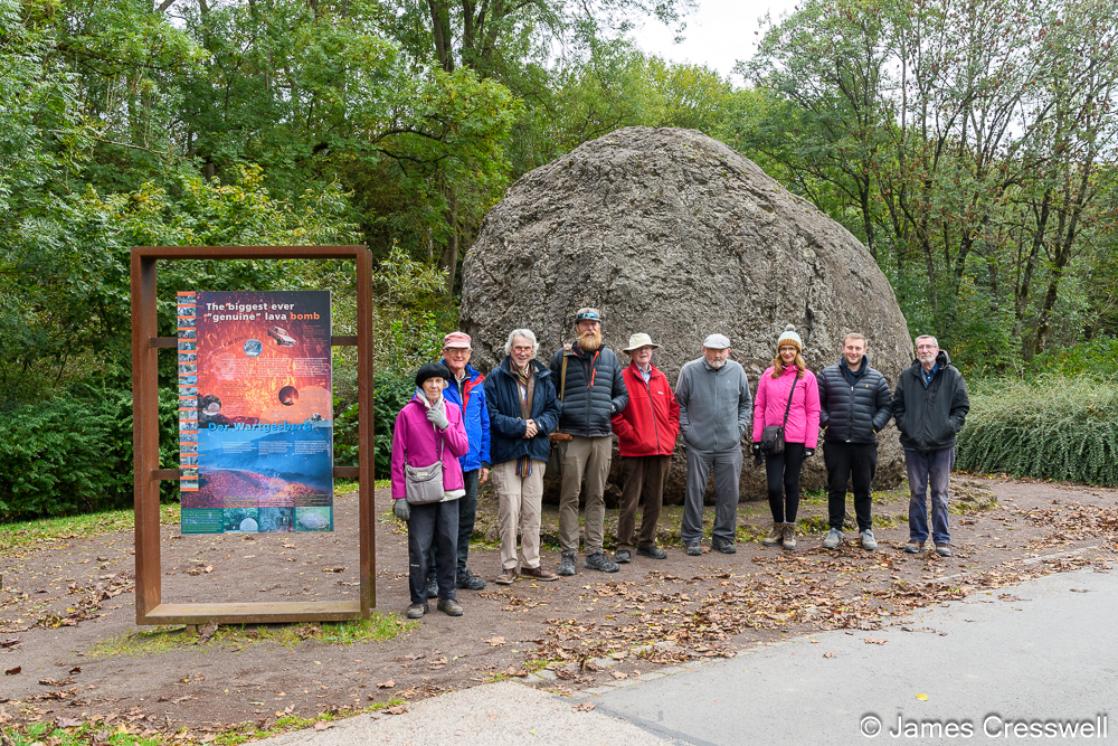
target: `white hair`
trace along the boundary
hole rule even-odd
[[[504,351],[506,355],[511,355],[514,339],[519,337],[529,341],[533,347],[533,355],[538,354],[539,344],[535,335],[532,330],[525,328],[519,328],[510,332],[504,347]]]
[[[931,335],[919,335],[914,340],[914,345],[918,344],[921,339],[925,339],[930,340],[937,347],[939,347],[938,341],[936,337]]]

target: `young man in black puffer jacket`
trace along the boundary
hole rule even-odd
[[[862,547],[870,552],[878,547],[872,530],[871,489],[877,458],[876,434],[886,425],[891,415],[891,395],[885,377],[870,365],[865,337],[859,333],[850,333],[844,338],[842,359],[836,364],[826,367],[818,377],[820,405],[820,426],[825,429],[824,444],[824,459],[828,474],[829,531],[823,542],[825,548],[836,549],[843,540],[842,528],[845,518],[845,500],[847,485],[852,478],[856,518]]]

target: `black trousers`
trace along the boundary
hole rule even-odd
[[[841,530],[845,519],[845,499],[848,483],[853,483],[855,513],[859,532],[868,530],[872,527],[871,506],[871,486],[876,467],[877,455],[877,443],[846,443],[829,441],[824,444],[824,458],[828,476],[829,528]]]
[[[409,588],[412,603],[425,603],[429,552],[435,544],[439,548],[436,571],[440,599],[455,599],[456,556],[460,499],[421,505],[411,505],[408,526],[409,572]]]
[[[456,564],[456,577],[463,577],[466,573],[469,548],[469,543],[475,527],[477,502],[480,476],[480,469],[463,472],[465,495],[459,499],[459,513]],[[435,569],[437,565],[438,546],[434,543],[428,556],[428,580],[435,580]]]
[[[798,443],[786,443],[783,453],[775,455],[769,454],[765,455],[768,496],[774,522],[779,523],[785,522],[795,523],[800,497],[800,476],[805,450],[804,444]]]

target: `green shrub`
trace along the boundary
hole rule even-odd
[[[1003,472],[1015,475],[1113,486],[1118,484],[1118,383],[1091,378],[1053,376],[1030,381],[994,381],[975,387],[971,397],[972,406],[966,425],[958,440],[957,463],[960,468],[988,472]]]
[[[1054,375],[1069,377],[1087,376],[1097,378],[1108,378],[1113,381],[1118,379],[1118,339],[1102,338],[1068,347],[1052,350],[1036,356],[1027,371],[1031,377],[1040,377]]]
[[[129,506],[133,500],[131,391],[78,389],[36,405],[26,405],[0,413],[0,522],[98,511]],[[171,391],[162,391],[160,398],[161,464],[166,467],[177,464],[177,399]],[[176,494],[177,486],[172,482],[163,482],[162,497],[169,498]]]
[[[412,374],[392,371],[378,371],[374,378],[373,409],[375,437],[374,444],[374,471],[377,479],[386,479],[390,476],[393,427],[397,413],[410,399],[416,390]],[[337,416],[334,423],[334,463],[341,465],[356,465],[358,458],[358,415],[356,402],[344,408]]]

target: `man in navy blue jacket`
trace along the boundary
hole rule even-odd
[[[542,581],[554,581],[559,577],[541,566],[539,552],[544,470],[547,464],[550,446],[548,435],[556,430],[560,409],[550,370],[535,359],[539,346],[533,331],[526,329],[516,329],[511,332],[505,346],[506,357],[484,383],[490,413],[492,473],[493,485],[498,497],[498,515],[501,540],[500,559],[502,572],[496,579],[497,584],[510,585],[521,575]],[[517,552],[517,534],[520,533],[521,549]]]

